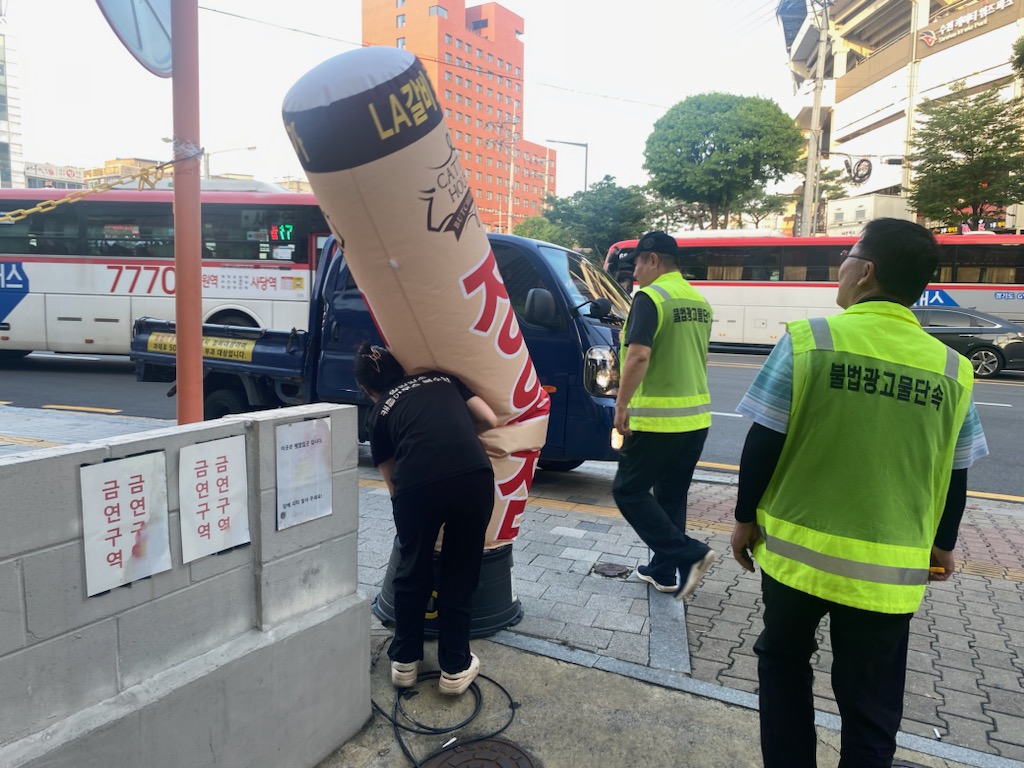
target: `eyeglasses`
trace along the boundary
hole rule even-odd
[[[379,346],[373,345],[365,356],[367,357],[377,373],[381,373],[380,366],[380,361],[386,353],[385,349]]]
[[[870,262],[877,265],[877,263],[872,257],[860,255],[854,256],[851,253],[851,249],[844,249],[839,254],[841,263],[850,257],[860,260]]]

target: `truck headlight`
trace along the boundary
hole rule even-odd
[[[584,386],[589,393],[599,396],[614,396],[617,392],[619,384],[619,375],[617,354],[611,347],[603,346],[596,346],[588,349],[584,363]]]

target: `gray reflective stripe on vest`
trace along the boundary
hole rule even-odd
[[[808,319],[816,349],[834,351],[834,344],[830,328],[825,317]],[[958,380],[959,368],[959,354],[951,348],[947,347],[944,374],[947,378]]]
[[[671,295],[663,286],[653,285],[647,286],[656,292],[665,300],[671,299]]]
[[[820,350],[834,351],[834,345],[830,328],[825,318],[820,317],[808,319],[809,324],[815,343],[816,348]]]
[[[958,380],[959,368],[959,354],[951,348],[947,347],[946,351],[947,353],[944,374],[947,377],[954,380]]]
[[[641,417],[665,417],[667,418],[692,416],[710,412],[711,404],[701,404],[695,406],[676,408],[629,408],[628,412],[630,416]]]
[[[858,579],[880,584],[903,586],[915,586],[927,584],[929,572],[926,568],[909,568],[857,562],[821,553],[800,545],[767,535],[764,528],[759,528],[768,550],[778,555],[828,573],[843,577]]]

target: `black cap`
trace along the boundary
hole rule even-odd
[[[678,259],[680,255],[675,238],[662,231],[652,231],[645,234],[639,239],[636,247],[624,258],[633,263],[640,253],[647,252],[655,252],[669,257],[674,260]]]

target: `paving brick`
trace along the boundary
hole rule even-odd
[[[988,715],[994,712],[999,712],[1008,714],[1017,715],[1024,711],[1024,696],[1018,693],[994,688],[986,688],[981,691],[987,696],[988,702],[983,708]]]
[[[595,621],[599,616],[599,612],[592,608],[564,603],[555,603],[551,610],[547,615],[550,618],[584,627],[595,625]]]
[[[988,697],[981,694],[970,693],[961,689],[953,689],[945,686],[940,682],[936,687],[937,692],[943,697],[943,703],[937,707],[937,711],[940,716],[949,715],[962,718],[972,719],[991,724],[993,720],[991,716],[985,713],[983,708],[988,702]]]
[[[1016,693],[1024,693],[1024,687],[1022,684],[1020,672],[985,666],[979,668],[982,673],[982,677],[979,682],[979,686],[986,687],[991,687]]]
[[[969,653],[973,651],[972,645],[974,639],[969,635],[963,635],[946,632],[938,632],[933,648],[941,654],[943,650],[948,649]]]
[[[581,539],[586,536],[586,529],[581,528],[582,524],[578,524],[574,527],[558,526],[551,528],[549,532],[560,537],[569,537],[577,539]]]
[[[972,670],[977,659],[977,655],[974,651],[964,652],[946,648],[933,648],[939,657],[937,664],[963,670]]]
[[[704,635],[695,639],[691,631],[690,635],[692,656],[701,658],[703,660],[721,662],[731,667],[734,660],[731,652],[735,649],[736,643],[725,640]],[[695,650],[692,643],[696,639],[697,643]]]
[[[524,634],[546,639],[551,638],[556,638],[565,626],[563,622],[553,620],[541,617],[532,617],[527,613],[515,627],[517,633]]]
[[[533,555],[546,555],[554,557],[558,557],[567,548],[563,545],[555,543],[547,543],[532,541],[525,546],[521,548],[523,552],[528,552]]]
[[[978,655],[978,659],[976,663],[977,667],[994,667],[1011,671],[1014,667],[1015,654],[1008,651],[1001,651],[983,647],[979,647],[974,650]]]
[[[649,586],[642,582],[629,580],[622,583],[622,588],[619,594],[623,597],[629,597],[646,600],[648,596]]]
[[[960,615],[956,616],[935,615],[933,623],[932,633],[935,637],[939,637],[945,634],[951,634],[968,635],[969,620],[965,617]]]
[[[522,564],[517,557],[513,567],[513,573],[516,581],[536,582],[544,571],[541,567],[530,564]]]
[[[597,652],[598,653],[626,661],[644,665],[649,665],[649,637],[627,632],[613,631],[612,636],[606,648]]]
[[[620,595],[622,594],[624,583],[621,579],[605,577],[591,572],[581,583],[578,589],[583,592],[591,594]]]
[[[740,631],[749,625],[734,622],[722,621],[716,621],[713,627],[707,634],[707,636],[721,639],[737,643],[740,642]]]
[[[694,679],[703,680],[709,682],[718,682],[718,677],[720,673],[729,667],[729,662],[700,659],[691,657],[692,668],[691,675]]]
[[[537,618],[548,617],[552,609],[557,604],[553,601],[521,594],[519,598],[525,615]]]
[[[1024,762],[1024,747],[1016,744],[1012,744],[1004,742],[991,738],[989,744],[990,748],[996,750],[999,755],[1006,758]]]
[[[592,550],[584,549],[577,547],[565,547],[558,556],[562,558],[589,563],[591,566],[599,560],[600,556],[599,552]]]
[[[595,612],[595,618],[590,622],[592,626],[616,631],[640,633],[643,629],[647,620],[643,617],[614,611]],[[588,606],[587,610],[591,610]]]
[[[532,581],[523,581],[518,578],[518,571],[517,569],[515,584],[515,592],[522,598],[523,596],[537,598],[542,597],[544,593],[550,586]]]
[[[938,718],[936,708],[943,700],[938,694],[931,696],[922,696],[908,691],[904,696],[904,719],[907,719],[936,726],[943,726],[944,722]]]
[[[592,596],[585,592],[556,585],[550,585],[544,595],[546,599],[578,606],[582,606],[586,605]]]
[[[1015,715],[997,712],[992,713],[996,727],[992,737],[1008,744],[1024,746],[1024,713],[1019,712]]]
[[[975,668],[965,670],[936,664],[933,669],[941,677],[941,685],[952,690],[959,690],[977,692],[978,682],[981,678],[981,672]]]
[[[557,635],[557,638],[578,647],[586,647],[606,649],[612,637],[612,631],[590,627],[582,627],[570,624],[566,624]]]
[[[932,671],[934,663],[938,657],[937,654],[924,652],[915,650],[908,651],[907,666],[908,670],[912,670],[926,672]]]
[[[576,590],[582,582],[585,576],[580,574],[571,574],[558,570],[545,569],[545,572],[540,575],[537,580],[540,583],[561,587]]]
[[[946,728],[940,728],[944,742],[981,751],[989,751],[989,741],[994,730],[994,725],[990,722],[984,722],[973,719],[968,719],[950,715],[940,715],[946,723]]]
[[[620,612],[625,614],[629,612],[634,603],[634,598],[606,595],[592,595],[587,602],[587,606],[602,611]]]

